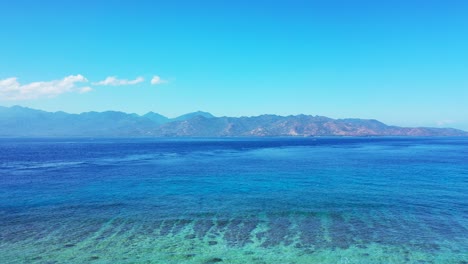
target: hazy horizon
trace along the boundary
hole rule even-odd
[[[208,1],[194,3],[187,1],[173,1],[169,3],[133,2],[127,1],[111,4],[106,1],[89,4],[77,2],[33,1],[0,2],[0,30],[7,40],[0,43],[0,105],[7,106],[19,105],[36,109],[74,113],[110,110],[141,114],[151,111],[170,117],[201,110],[220,116],[255,116],[263,114],[292,115],[303,114],[342,118],[376,119],[385,123],[401,126],[450,127],[468,130],[468,80],[467,75],[468,47],[468,3],[456,1],[448,3],[436,1],[394,1],[387,3],[371,1],[339,1],[315,2],[299,1],[270,3],[239,1],[228,3]]]
[[[205,112],[211,114],[215,117],[232,117],[236,118],[243,117],[253,117],[265,115],[291,116],[303,115],[312,116],[321,116],[333,119],[361,119],[376,120],[390,126],[413,127],[425,127],[446,128],[450,128],[459,129],[464,131],[468,131],[468,127],[464,128],[456,127],[445,123],[429,125],[419,125],[403,124],[398,124],[386,122],[377,118],[373,118],[371,117],[367,118],[355,116],[348,116],[338,117],[322,115],[317,113],[294,113],[288,114],[266,113],[262,113],[254,115],[225,115],[216,113],[202,109],[198,109],[174,115],[167,115],[161,112],[154,110],[149,110],[145,112],[129,112],[122,110],[110,109],[98,111],[94,110],[91,110],[79,112],[75,112],[60,110],[50,110],[42,109],[31,107],[15,104],[8,106],[0,105],[4,107],[13,107],[15,106],[22,107],[54,113],[55,112],[64,112],[70,114],[81,114],[91,112],[96,112],[100,113],[109,111],[114,112],[120,112],[128,114],[136,114],[142,116],[151,112],[162,115],[163,116],[172,119],[188,114],[198,112]]]

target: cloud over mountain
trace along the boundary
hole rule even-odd
[[[106,86],[115,86],[134,85],[140,83],[144,81],[144,78],[142,77],[137,77],[137,78],[133,80],[123,79],[119,79],[115,76],[110,76],[105,79],[101,81],[97,82],[94,82],[93,85]]]
[[[17,77],[13,77],[2,79],[0,79],[0,100],[8,101],[27,100],[43,98],[49,98],[57,96],[61,94],[74,92],[82,94],[87,93],[94,89],[88,85],[84,86],[80,86],[80,83],[89,83],[88,79],[79,73],[78,75],[70,75],[58,80],[44,81],[40,81],[23,84],[19,82]],[[138,77],[132,80],[124,79],[119,79],[115,76],[110,76],[103,80],[91,84],[95,86],[116,86],[135,85],[146,81],[142,76]],[[153,85],[168,83],[168,81],[163,79],[155,74],[150,82]]]
[[[151,79],[151,84],[154,85],[163,84],[169,82],[166,80],[161,79],[161,77],[156,75]]]
[[[7,100],[23,100],[54,97],[61,94],[72,92],[84,93],[93,90],[89,87],[79,87],[78,83],[84,83],[89,82],[83,75],[77,74],[79,75],[71,75],[59,80],[33,82],[26,84],[20,84],[17,77],[13,77],[0,80],[0,99]]]

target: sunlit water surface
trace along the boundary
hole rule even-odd
[[[63,139],[0,139],[0,263],[299,263],[468,263],[468,138],[280,138],[276,139]]]

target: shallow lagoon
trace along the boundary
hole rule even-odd
[[[468,263],[468,138],[264,138],[255,139],[0,139],[0,258],[3,263],[319,263]]]

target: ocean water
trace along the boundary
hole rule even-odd
[[[257,139],[0,139],[0,263],[292,263],[468,263],[468,138],[265,138]]]

